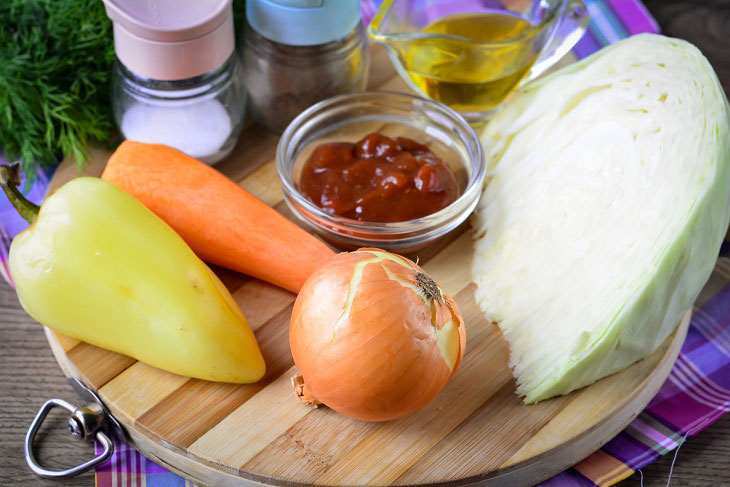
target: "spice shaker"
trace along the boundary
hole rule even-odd
[[[251,110],[259,122],[277,132],[282,132],[297,115],[313,104],[334,95],[362,91],[366,86],[369,68],[369,57],[364,27],[360,21],[360,0],[246,0],[247,23],[244,31],[242,52],[245,84],[249,94]]]
[[[112,100],[115,120],[125,138],[141,142],[166,144],[211,165],[222,160],[234,147],[242,126],[246,100],[239,57],[235,54],[235,40],[231,0],[149,0],[104,0],[107,14],[113,22],[114,40],[117,59],[113,76]]]

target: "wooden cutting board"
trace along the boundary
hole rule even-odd
[[[249,319],[267,364],[267,374],[258,384],[242,385],[209,382],[173,375],[128,358],[46,330],[53,353],[66,375],[77,377],[97,392],[126,430],[132,443],[147,457],[201,485],[435,485],[496,485],[527,486],[549,477],[588,456],[625,427],[648,404],[670,372],[688,329],[689,311],[677,329],[652,356],[582,390],[526,407],[514,393],[515,385],[507,365],[508,348],[497,327],[484,319],[474,300],[470,274],[472,239],[469,229],[460,228],[445,243],[420,254],[424,268],[455,298],[463,313],[467,327],[467,352],[459,370],[436,399],[413,415],[394,422],[373,424],[344,418],[325,407],[311,409],[296,401],[289,381],[296,371],[288,346],[288,326],[295,295],[231,271],[215,269]],[[216,167],[286,216],[292,217],[282,199],[273,160],[277,137],[254,124],[245,130],[233,155]],[[373,50],[372,87],[408,91],[403,82],[396,77],[382,49]],[[51,190],[77,174],[72,165],[65,162],[53,178]],[[109,153],[95,151],[87,174],[99,175]]]

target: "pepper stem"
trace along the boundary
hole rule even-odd
[[[18,189],[17,187],[20,183],[19,166],[17,163],[10,166],[4,165],[0,165],[0,184],[8,199],[22,218],[32,224],[35,220],[38,214],[40,207],[26,199]]]

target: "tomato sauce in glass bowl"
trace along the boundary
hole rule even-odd
[[[299,115],[282,134],[276,149],[276,167],[285,204],[294,217],[319,236],[341,249],[350,250],[365,247],[373,247],[415,257],[427,248],[437,249],[437,242],[463,225],[478,203],[486,172],[484,157],[479,137],[463,118],[444,105],[419,97],[402,93],[379,91],[339,95],[317,103]],[[418,194],[418,214],[429,213],[424,216],[398,221],[367,221],[376,218],[375,213],[385,214],[384,220],[394,220],[410,216],[392,211],[398,198],[380,198],[379,194],[394,190],[395,195],[406,193],[410,187],[410,195]],[[378,170],[388,169],[394,172],[404,172],[397,166],[395,150],[409,153],[418,164],[404,163],[404,169],[410,169],[411,180],[398,189],[400,178],[396,175],[395,180],[383,179]],[[354,213],[359,198],[367,195],[366,185],[376,189],[376,183],[382,184],[374,195],[388,206],[365,204],[360,211],[362,220],[358,220]],[[363,182],[339,186],[345,166],[352,177],[358,172],[350,170],[357,160],[364,161],[363,167],[372,166],[361,177]],[[442,178],[431,179],[426,174],[437,165],[426,152],[436,155],[449,170]],[[332,155],[323,150],[323,165],[306,167],[316,149],[334,143]],[[455,190],[442,190],[437,182],[450,181],[449,172],[455,181]],[[332,171],[328,195],[322,203],[322,189],[327,183],[323,174]],[[437,202],[456,197],[454,201],[444,207],[437,205],[424,208],[432,197]],[[305,194],[306,187],[313,181],[319,184],[311,195]],[[425,196],[415,186],[416,176],[425,164],[419,185]],[[392,143],[382,143],[384,138],[367,136],[373,133],[389,137]],[[358,144],[371,157],[359,157],[357,150]],[[335,206],[348,215],[341,216],[334,213]],[[401,163],[411,158],[407,155],[401,155]],[[345,153],[342,164],[337,153]],[[348,187],[353,194],[352,199],[347,195]],[[411,211],[406,203],[404,212]],[[326,209],[326,204],[331,204],[334,208]]]
[[[379,133],[370,133],[356,143],[342,142],[325,143],[316,147],[303,167],[298,189],[310,201],[330,214],[366,222],[400,222],[423,217],[437,212],[453,203],[459,196],[458,184],[449,167],[425,145],[404,137],[391,138]]]

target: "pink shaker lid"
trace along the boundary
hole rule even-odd
[[[113,22],[115,48],[118,59],[131,71],[146,78],[162,80],[176,80],[194,77],[210,71],[222,65],[232,55],[235,44],[231,0],[103,0],[107,14]]]

